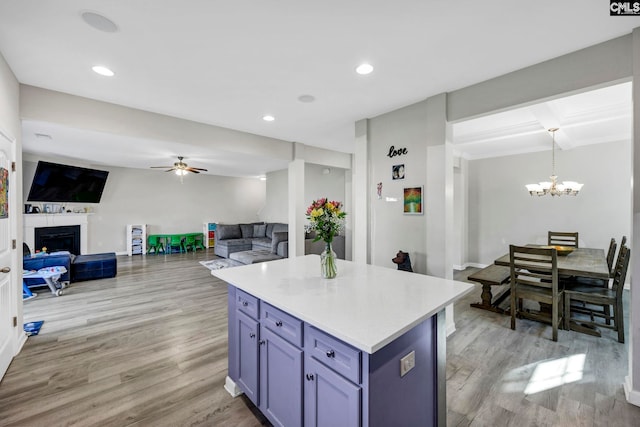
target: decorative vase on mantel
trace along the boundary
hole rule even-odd
[[[325,242],[326,245],[324,251],[320,254],[321,264],[321,273],[322,277],[328,279],[332,279],[337,276],[336,255],[332,248],[332,242]]]

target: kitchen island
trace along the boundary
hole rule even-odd
[[[234,396],[244,393],[274,425],[293,426],[337,426],[446,425],[445,366],[445,307],[474,288],[470,284],[381,267],[338,260],[338,278],[323,280],[320,276],[320,258],[316,254],[300,257],[213,271],[213,275],[228,283],[229,332],[229,369],[225,388]]]

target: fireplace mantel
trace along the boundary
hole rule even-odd
[[[88,216],[91,214],[85,213],[64,213],[62,214],[23,214],[24,242],[33,250],[37,250],[34,247],[34,240],[35,228],[76,225],[80,225],[80,248],[81,254],[88,254]]]

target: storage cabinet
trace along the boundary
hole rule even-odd
[[[207,222],[203,224],[204,244],[205,248],[213,248],[215,245],[215,236],[217,225],[217,223],[213,222]]]
[[[236,378],[236,382],[252,402],[257,406],[259,405],[259,391],[258,387],[259,383],[259,323],[242,312],[239,309],[236,314],[236,329],[237,333],[236,346],[236,352],[238,371],[238,378]]]
[[[305,378],[304,427],[357,427],[361,426],[361,387],[349,381],[310,356],[306,356],[305,363]]]
[[[127,253],[129,256],[136,255],[141,255],[146,254],[147,244],[147,224],[132,224],[127,226],[126,237]]]

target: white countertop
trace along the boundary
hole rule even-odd
[[[337,260],[338,276],[334,279],[321,279],[320,274],[320,258],[317,254],[211,271],[213,275],[258,298],[326,332],[367,353],[373,353],[383,347],[473,289],[472,284],[401,271],[383,267]]]

